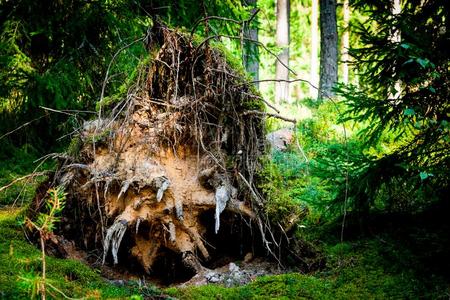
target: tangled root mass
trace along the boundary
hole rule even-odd
[[[57,234],[75,242],[78,248],[101,251],[99,258],[102,262],[115,264],[133,261],[147,273],[156,273],[170,257],[193,274],[200,272],[207,266],[212,266],[229,249],[228,254],[240,259],[249,252],[275,253],[278,237],[270,231],[270,224],[261,212],[264,201],[255,185],[255,175],[259,168],[259,159],[266,151],[262,102],[245,78],[228,64],[223,53],[205,43],[196,45],[185,35],[162,26],[156,26],[148,38],[149,51],[153,57],[148,64],[140,68],[136,82],[128,91],[127,97],[94,120],[85,123],[78,138],[81,146],[76,154],[65,156],[54,176],[52,185],[64,185],[67,195],[67,202]]]

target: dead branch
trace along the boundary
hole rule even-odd
[[[304,79],[298,78],[296,79],[289,80],[279,79],[267,79],[252,81],[248,81],[244,84],[254,83],[271,82],[284,82],[288,83],[303,82],[308,84],[313,88],[317,90],[320,89],[317,87],[309,81]]]
[[[92,114],[96,114],[98,113],[94,111],[82,110],[59,110],[51,108],[50,108],[43,106],[38,106],[42,109],[53,112],[69,115],[75,115],[79,113],[87,113]]]
[[[239,21],[234,19],[224,17],[216,16],[208,16],[198,20],[194,25],[190,32],[191,39],[194,33],[196,28],[203,22],[211,20],[218,20],[230,22],[235,24],[240,25],[243,27],[245,23],[249,23],[253,21],[260,9],[258,8],[252,12],[252,15],[247,19]]]
[[[7,189],[17,183],[23,180],[45,175],[51,172],[49,171],[43,171],[39,172],[35,172],[18,178],[12,181],[8,184],[0,188],[0,192],[1,192]]]
[[[286,117],[284,117],[278,114],[271,113],[259,111],[254,110],[251,110],[243,112],[243,115],[247,115],[251,114],[256,115],[267,116],[283,120],[284,121],[290,122],[294,124],[298,123],[297,122],[295,119],[291,119]]]
[[[146,37],[145,36],[140,38],[139,38],[120,48],[113,56],[108,66],[102,86],[102,88],[100,98],[100,103],[102,103],[102,99],[103,100],[106,87],[108,80],[109,74],[111,67],[114,62],[116,58],[122,51],[139,42],[143,41]],[[99,113],[99,117],[101,117],[101,104],[100,106]]]
[[[48,115],[43,115],[41,116],[36,118],[32,120],[25,123],[18,127],[13,130],[6,133],[1,136],[0,135],[0,140],[9,135],[29,125],[43,118]]]

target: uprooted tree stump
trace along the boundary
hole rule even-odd
[[[171,264],[195,274],[228,255],[240,260],[250,252],[264,251],[278,258],[280,242],[284,237],[279,230],[271,231],[270,223],[263,212],[264,201],[256,185],[256,175],[260,165],[259,159],[266,151],[263,105],[260,98],[242,73],[229,66],[222,51],[209,46],[207,42],[195,45],[188,36],[162,26],[156,26],[148,38],[153,59],[139,69],[136,81],[122,101],[100,110],[99,117],[84,124],[67,154],[60,157],[59,167],[47,185],[62,185],[67,193],[67,202],[57,234],[75,242],[76,247],[88,250],[104,249],[99,258],[104,263],[139,265],[147,272],[154,272]],[[40,210],[42,197],[38,194],[35,200],[35,210]]]

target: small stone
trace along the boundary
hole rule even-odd
[[[229,271],[232,272],[239,272],[239,270],[240,270],[238,266],[232,262],[229,264]]]
[[[123,280],[110,280],[111,284],[118,286],[123,286],[125,285],[125,281]]]
[[[213,272],[209,272],[205,274],[205,278],[206,278],[208,282],[212,283],[216,283],[220,281],[220,277],[219,274]]]
[[[248,252],[244,257],[244,263],[246,263],[250,262],[253,258],[253,254],[250,252]]]

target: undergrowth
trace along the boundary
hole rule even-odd
[[[401,245],[391,236],[385,234],[377,237],[336,244],[331,240],[322,245],[326,250],[327,264],[325,269],[314,274],[306,275],[296,273],[261,277],[247,285],[229,288],[217,285],[183,288],[168,288],[163,293],[181,299],[350,299],[447,299],[449,295],[448,284],[441,276],[423,271],[419,267],[419,260],[411,250]],[[33,278],[40,270],[41,263],[39,250],[27,242],[17,221],[20,217],[21,210],[3,208],[0,213],[0,299],[23,299],[29,296],[27,286],[19,277]],[[51,283],[72,297],[85,297],[93,299],[116,298],[130,298],[134,295],[135,299],[145,296],[156,296],[162,293],[153,287],[139,287],[138,282],[129,282],[124,286],[116,286],[105,281],[96,270],[92,270],[78,261],[48,257],[48,276]],[[61,298],[55,294],[56,299]]]
[[[26,240],[18,221],[22,219],[22,209],[11,209],[3,208],[0,212],[0,299],[28,299],[31,294],[29,282],[39,276],[41,269],[40,251]],[[142,299],[139,295],[155,296],[161,293],[152,286],[141,286],[136,282],[129,282],[124,286],[117,286],[109,283],[99,275],[98,270],[92,269],[78,261],[70,259],[61,259],[47,256],[47,272],[48,282],[62,291],[67,295],[73,297],[85,297],[89,299],[120,298],[128,298],[135,295],[136,299]],[[63,297],[55,291],[52,296],[49,292],[48,297],[55,300]]]

